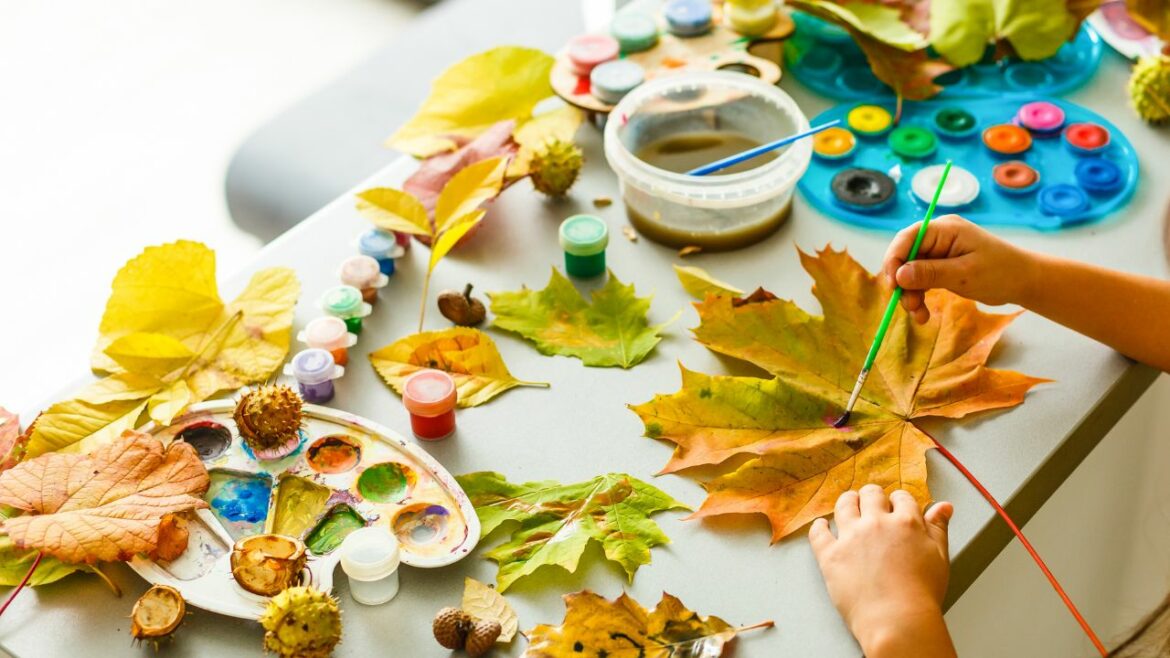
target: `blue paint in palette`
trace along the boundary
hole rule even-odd
[[[214,469],[209,472],[210,486],[205,498],[210,505],[212,513],[217,517],[234,539],[261,533],[269,511],[273,484],[272,477],[265,473],[255,474],[228,470]]]

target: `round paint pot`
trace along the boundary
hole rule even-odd
[[[745,36],[757,36],[766,33],[776,24],[778,13],[776,5],[772,2],[762,3],[753,6],[749,3],[734,2],[728,1],[725,6],[726,15],[734,31]]]
[[[1065,120],[1065,111],[1054,103],[1043,101],[1037,101],[1023,104],[1017,112],[1016,121],[1023,127],[1040,134],[1052,134],[1057,132],[1063,127]]]
[[[1074,217],[1089,209],[1090,203],[1087,194],[1080,188],[1074,185],[1061,183],[1043,187],[1040,191],[1037,199],[1042,213],[1059,217]]]
[[[341,285],[327,290],[320,300],[320,306],[328,314],[342,319],[347,326],[349,332],[359,336],[362,329],[362,319],[372,313],[372,306],[363,300],[362,292],[358,288],[347,285]]]
[[[559,242],[564,252],[565,268],[570,276],[585,278],[594,277],[604,274],[606,267],[605,251],[608,244],[608,228],[605,221],[595,216],[582,214],[572,216],[563,221],[559,230]]]
[[[399,591],[398,569],[400,562],[400,550],[398,540],[388,527],[379,525],[358,528],[346,536],[341,545],[339,563],[349,579],[351,597],[359,603],[365,605],[381,605],[393,599]]]
[[[356,344],[357,336],[349,332],[344,320],[334,316],[322,316],[311,321],[297,335],[297,339],[311,348],[325,349],[331,353],[337,365],[346,365],[348,360],[348,348]]]
[[[833,177],[830,185],[835,200],[844,207],[861,212],[876,211],[892,202],[896,188],[895,182],[886,174],[878,170],[862,168],[850,168],[841,171]]]
[[[402,397],[404,405],[410,415],[412,430],[418,438],[426,440],[439,440],[445,438],[455,431],[455,409],[457,402],[457,387],[452,377],[446,372],[435,370],[421,370],[408,377],[403,384]]]
[[[645,51],[655,46],[659,39],[657,23],[654,18],[647,14],[639,12],[619,12],[610,24],[610,32],[617,41],[621,52],[630,53]]]
[[[340,267],[338,276],[343,284],[358,288],[361,292],[363,300],[371,305],[376,302],[378,290],[388,284],[390,278],[381,272],[380,265],[376,259],[363,255],[358,255],[345,260]]]
[[[977,178],[965,168],[953,166],[942,189],[939,193],[938,206],[944,208],[960,208],[973,202],[980,194],[980,184]],[[911,190],[915,197],[928,205],[932,200],[946,165],[932,165],[919,170],[911,180]]]
[[[1028,150],[1032,144],[1032,138],[1029,132],[1022,127],[1010,124],[998,124],[985,129],[982,134],[982,140],[985,146],[994,154],[1000,156],[1008,156],[1017,155]]]
[[[935,112],[933,118],[935,131],[944,138],[957,139],[962,139],[974,134],[978,126],[977,118],[971,113],[959,107],[944,107]]]
[[[825,160],[840,160],[851,156],[856,148],[856,138],[849,130],[835,126],[816,133],[812,138],[812,146],[814,155]]]
[[[1016,195],[1025,194],[1033,191],[1038,187],[1040,180],[1039,172],[1022,161],[1009,161],[995,166],[992,170],[993,180],[1000,191],[1009,194]]]
[[[582,76],[588,75],[597,66],[605,62],[616,59],[619,53],[619,42],[609,35],[599,34],[586,34],[573,37],[569,42],[567,48],[567,56],[571,65],[573,72]]]
[[[1074,172],[1078,184],[1090,193],[1107,194],[1115,192],[1120,189],[1124,181],[1120,167],[1112,161],[1097,157],[1083,159],[1077,163]]]
[[[875,105],[862,104],[855,107],[849,111],[846,117],[846,123],[850,129],[863,136],[877,136],[883,134],[889,130],[892,124],[892,115],[886,108]]]
[[[683,37],[697,36],[708,32],[712,26],[712,3],[708,0],[670,0],[663,9],[663,13],[666,19],[669,31],[676,36]]]
[[[1074,153],[1082,154],[1093,154],[1101,151],[1109,146],[1111,139],[1108,129],[1094,123],[1082,123],[1070,124],[1063,133],[1063,140]]]
[[[603,63],[595,68],[590,75],[590,91],[592,95],[603,102],[615,104],[645,80],[645,74],[643,68],[635,62],[628,60],[618,60]]]
[[[1044,66],[1030,62],[1019,62],[1009,66],[1004,73],[1004,79],[1009,86],[1019,90],[1034,90],[1051,85],[1053,81],[1053,76]]]
[[[827,47],[815,46],[800,56],[799,63],[804,73],[811,77],[826,79],[833,77],[841,68],[843,64],[843,58],[837,51]]]
[[[888,145],[895,155],[907,159],[919,159],[927,157],[934,153],[937,147],[937,139],[933,132],[922,127],[906,125],[898,127],[891,132],[887,141]]]
[[[300,393],[306,402],[315,403],[326,403],[334,397],[334,387],[333,380],[343,376],[345,371],[343,367],[336,364],[330,352],[320,348],[311,348],[298,352],[284,368],[283,373],[294,377],[298,383]]]
[[[358,250],[362,255],[372,257],[378,262],[381,272],[389,276],[395,273],[395,260],[405,254],[405,248],[396,234],[378,229],[372,229],[360,235],[358,239]],[[409,245],[409,237],[405,243]]]

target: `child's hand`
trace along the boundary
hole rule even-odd
[[[923,515],[914,496],[900,489],[887,496],[880,486],[869,484],[858,491],[841,494],[834,511],[838,534],[834,537],[825,518],[818,519],[810,526],[809,539],[834,604],[869,658],[879,658],[884,655],[947,656],[954,655],[942,615],[942,604],[948,582],[949,564],[947,527],[954,510],[949,503],[937,503]],[[915,646],[911,653],[898,653],[909,646]]]
[[[924,291],[934,288],[944,288],[967,298],[994,305],[1018,301],[1030,279],[1032,264],[1028,254],[963,218],[956,215],[947,215],[931,221],[915,261],[905,263],[919,228],[920,222],[898,232],[885,254],[882,271],[888,280],[904,288],[901,304],[919,323],[929,320],[929,312],[924,303]]]

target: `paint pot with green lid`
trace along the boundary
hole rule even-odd
[[[608,228],[604,220],[596,216],[583,214],[571,216],[562,222],[559,232],[559,241],[565,256],[565,268],[570,276],[585,278],[599,276],[606,271],[605,250],[608,244]]]
[[[330,315],[340,318],[345,321],[348,331],[356,335],[360,334],[362,329],[362,319],[370,314],[372,310],[372,306],[364,301],[360,290],[352,286],[346,285],[340,285],[327,290],[320,300],[321,308]]]

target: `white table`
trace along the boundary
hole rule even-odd
[[[640,420],[624,407],[679,388],[678,361],[702,373],[749,372],[733,362],[718,357],[687,337],[697,320],[669,265],[678,261],[674,250],[621,238],[625,211],[617,204],[599,212],[611,225],[610,265],[621,279],[636,283],[639,294],[655,294],[650,319],[659,323],[684,310],[649,360],[631,370],[583,367],[577,359],[544,356],[513,335],[492,332],[509,367],[521,379],[550,381],[551,389],[518,388],[481,407],[460,411],[457,436],[425,447],[453,473],[497,469],[514,481],[551,478],[570,483],[615,470],[647,479],[682,501],[698,506],[704,495],[696,482],[681,476],[651,477],[668,459],[672,446],[643,438]],[[679,512],[656,516],[674,542],[653,552],[653,559],[628,586],[618,568],[602,561],[600,551],[591,547],[576,575],[548,567],[508,592],[525,628],[562,619],[561,595],[587,587],[612,598],[624,589],[650,607],[666,589],[697,610],[739,624],[775,619],[776,629],[744,635],[737,656],[854,656],[858,649],[830,605],[805,539],[797,536],[771,547],[763,516],[683,523]],[[934,433],[984,481],[1021,523],[1026,522],[1157,374],[1088,339],[1027,313],[1009,328],[991,364],[1057,380],[1034,391],[1021,408],[938,425]],[[595,212],[590,200],[603,194],[617,198],[616,182],[605,166],[597,130],[585,127],[580,137],[589,164],[570,201],[547,202],[522,181],[493,203],[481,234],[438,267],[431,291],[474,283],[478,292],[542,286],[562,257],[555,238],[559,219],[576,212]],[[1092,83],[1069,98],[1101,113],[1127,133],[1140,155],[1145,178],[1126,210],[1108,221],[1060,233],[1003,232],[1020,245],[1137,272],[1166,276],[1161,223],[1170,193],[1170,171],[1156,166],[1170,151],[1170,136],[1140,124],[1124,102],[1125,63],[1110,52]],[[79,576],[23,594],[0,621],[0,646],[19,656],[132,655],[126,616],[145,585],[125,567],[110,569],[127,594],[115,600],[95,577]],[[430,620],[437,608],[458,603],[465,575],[492,582],[496,567],[477,555],[437,572],[403,568],[401,595],[386,607],[367,608],[350,601],[342,574],[336,589],[344,611],[344,639],[336,655],[447,656],[430,636]],[[846,247],[867,267],[876,269],[889,235],[859,230],[818,215],[798,198],[791,221],[772,238],[745,250],[687,259],[746,289],[760,284],[809,308],[816,308],[794,248]],[[370,319],[333,404],[409,433],[405,410],[366,362],[363,354],[415,330],[425,251],[418,247],[401,265]],[[336,200],[263,250],[251,268],[291,264],[305,286],[297,311],[298,328],[316,315],[315,299],[334,282],[337,262],[353,253],[352,237],[367,226],[348,195]],[[954,564],[951,598],[958,597],[1005,545],[1010,534],[974,489],[939,456],[930,454],[930,485],[937,499],[953,500],[958,510],[950,535]],[[256,624],[194,610],[167,656],[258,656],[262,633]],[[355,188],[399,184],[413,164],[401,160]],[[783,84],[811,116],[830,105],[787,79]],[[251,273],[242,272],[225,285],[225,298],[235,293]],[[432,306],[428,313],[428,328],[447,326]],[[521,639],[500,655],[519,655],[525,643]]]

